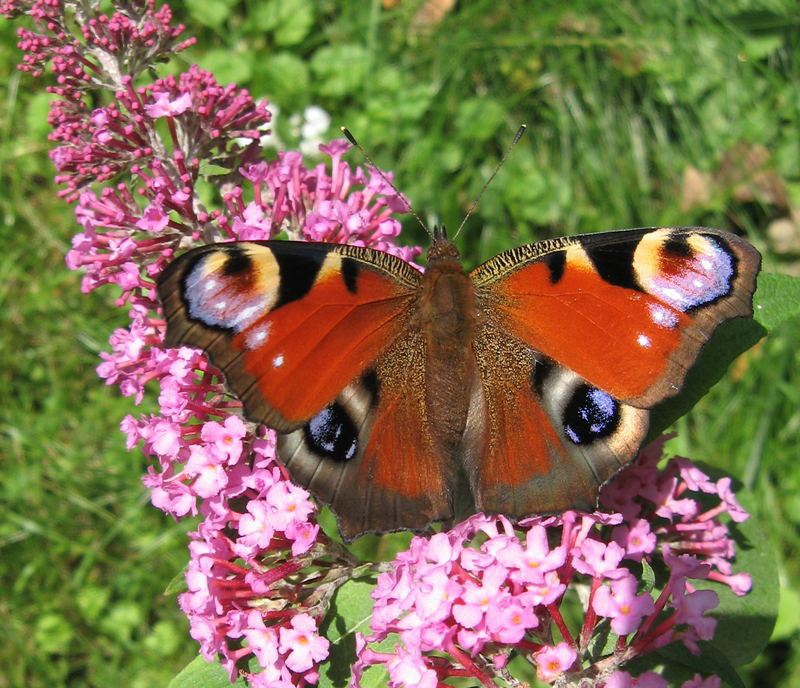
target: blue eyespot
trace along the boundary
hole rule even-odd
[[[358,447],[358,432],[350,417],[341,405],[335,402],[323,409],[306,424],[304,431],[307,445],[312,451],[321,456],[339,462],[347,461],[353,459],[356,455]]]
[[[571,441],[578,445],[590,443],[613,434],[618,425],[620,417],[620,405],[614,398],[604,391],[584,384],[578,387],[564,410],[564,429],[567,436]]]

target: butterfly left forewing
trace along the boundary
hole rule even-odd
[[[204,349],[214,364],[224,372],[227,384],[242,402],[248,417],[284,432],[301,426],[355,379],[408,327],[409,310],[420,275],[406,263],[388,254],[358,247],[297,242],[270,241],[217,244],[196,248],[173,261],[159,278],[158,291],[167,322],[166,345],[186,345]]]

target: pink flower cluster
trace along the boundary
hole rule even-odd
[[[156,10],[154,0],[132,0],[117,8],[111,16],[92,12],[89,4],[62,0],[3,0],[0,4],[0,13],[7,18],[14,18],[23,13],[29,14],[46,31],[36,32],[19,28],[20,48],[25,52],[19,69],[29,72],[34,76],[42,76],[49,63],[56,78],[56,86],[47,87],[49,91],[70,100],[79,100],[87,87],[109,88],[109,79],[122,73],[137,75],[171,52],[178,52],[193,44],[196,39],[178,40],[186,28],[182,25],[172,26],[172,11],[166,3]],[[73,9],[82,35],[75,36],[66,13],[67,8]]]
[[[85,268],[84,289],[88,291],[109,282],[123,289],[120,303],[130,302],[131,325],[111,335],[112,350],[97,369],[100,376],[141,401],[148,381],[158,380],[160,415],[124,419],[122,426],[131,449],[140,443],[157,462],[145,478],[154,505],[176,517],[199,513],[204,520],[194,533],[187,579],[189,592],[181,596],[181,607],[190,619],[191,632],[207,658],[221,657],[234,679],[242,658],[250,653],[260,661],[264,671],[246,674],[253,686],[292,685],[316,681],[316,663],[327,656],[327,641],[310,631],[327,611],[327,600],[354,564],[334,542],[313,550],[319,534],[307,493],[291,483],[274,457],[274,437],[247,427],[234,413],[241,405],[226,394],[219,374],[196,349],[161,349],[164,322],[152,314],[157,310],[153,278],[168,261],[177,238],[191,240],[199,218],[179,214],[174,204],[169,212],[178,219],[168,227],[159,220],[162,210],[124,202],[132,197],[119,186],[99,198],[89,191],[81,194],[77,211],[85,230],[75,241],[67,263]],[[348,145],[337,141],[323,148],[333,159],[330,173],[322,163],[307,169],[301,156],[286,153],[273,162],[242,166],[243,184],[227,191],[223,209],[205,221],[220,237],[263,239],[283,230],[323,240],[322,226],[337,238],[386,248],[410,258],[418,251],[389,244],[400,224],[389,216],[386,182],[375,183],[360,170],[354,171],[340,159]],[[171,180],[161,165],[150,165],[147,190],[155,199]],[[302,633],[306,655],[292,649],[296,633]],[[236,651],[230,648],[231,638],[242,643]],[[277,602],[262,612],[266,599]]]
[[[724,481],[713,482],[685,458],[673,458],[662,473],[657,469],[664,438],[643,451],[635,464],[621,472],[610,491],[623,513],[652,511],[647,517],[624,521],[622,514],[565,512],[562,516],[530,519],[516,529],[504,516],[475,515],[450,531],[412,540],[409,550],[398,555],[391,570],[381,574],[373,594],[375,606],[370,637],[359,637],[359,657],[350,686],[357,687],[366,668],[379,663],[388,671],[390,686],[436,686],[448,676],[469,676],[490,687],[505,668],[511,648],[523,652],[536,667],[538,679],[546,682],[594,680],[593,686],[667,685],[657,676],[634,679],[618,668],[632,659],[677,640],[697,654],[697,641],[712,638],[717,622],[704,614],[718,605],[716,592],[695,588],[689,580],[713,578],[728,583],[738,595],[750,589],[748,575],[728,576],[732,542],[718,516],[725,511],[736,521],[746,517]],[[648,589],[634,572],[644,559],[652,567],[666,568],[667,578],[661,590]],[[612,653],[597,658],[596,637],[607,626],[618,637]],[[570,628],[560,608],[567,599],[584,610],[581,628]],[[719,505],[703,511],[694,497],[699,492],[717,497]],[[393,633],[402,641],[392,653],[373,648]],[[578,589],[589,591],[584,602],[574,599]]]
[[[70,268],[84,270],[84,292],[112,283],[122,291],[117,304],[129,306],[130,326],[114,331],[98,375],[140,402],[150,381],[159,382],[159,415],[125,418],[121,423],[130,450],[139,445],[156,460],[144,480],[154,505],[177,518],[200,513],[203,520],[191,536],[188,590],[179,600],[206,658],[220,657],[234,679],[242,671],[254,686],[281,686],[316,682],[316,665],[327,656],[328,642],[316,632],[332,594],[355,563],[335,542],[322,546],[308,493],[292,484],[274,458],[274,436],[244,423],[235,413],[241,405],[224,390],[221,376],[197,350],[161,348],[165,324],[158,314],[154,280],[179,248],[214,240],[271,238],[283,231],[293,238],[356,243],[385,249],[411,260],[420,250],[394,245],[401,224],[390,215],[406,203],[379,175],[352,168],[341,159],[349,145],[339,140],[321,148],[332,160],[308,165],[300,154],[286,153],[269,162],[260,160],[260,141],[268,134],[269,110],[243,90],[218,85],[211,74],[192,66],[187,72],[135,88],[134,80],[142,70],[188,44],[175,42],[183,27],[171,27],[169,7],[154,11],[152,2],[127,2],[111,16],[92,14],[97,8],[84,2],[5,2],[6,16],[25,10],[37,20],[38,32],[21,31],[20,47],[26,52],[22,68],[38,77],[50,61],[58,83],[50,118],[56,147],[52,154],[67,201],[77,201],[76,215],[82,229],[66,259]],[[199,181],[219,189],[218,208],[206,210],[197,188]],[[109,105],[89,109],[89,94],[101,90],[114,96]],[[203,174],[202,163],[210,159],[229,174]],[[261,663],[261,671],[243,671],[248,655]],[[68,33],[75,22],[82,28],[80,38]]]
[[[192,508],[200,495],[202,520],[190,545],[191,558],[186,576],[188,591],[180,596],[180,606],[190,620],[190,633],[200,644],[202,653],[210,662],[219,656],[234,682],[240,673],[239,664],[243,658],[254,656],[263,670],[245,674],[253,686],[298,685],[301,681],[316,683],[316,664],[328,657],[328,641],[318,635],[317,624],[326,610],[313,593],[336,566],[333,561],[327,568],[319,568],[316,553],[310,553],[320,528],[309,519],[315,510],[305,491],[288,481],[274,460],[274,438],[255,439],[237,416],[228,416],[223,423],[208,421],[202,426],[198,443],[189,445],[186,461],[176,460],[169,470],[180,464],[182,474],[173,476],[178,495],[171,494],[163,478],[151,472],[145,483],[154,483],[153,504],[171,512]],[[165,444],[149,449],[153,453],[179,453],[188,447],[180,441],[180,427],[151,429],[153,441]],[[247,505],[240,511],[232,506],[236,502]],[[181,480],[192,482],[190,491]]]
[[[173,210],[189,217],[194,217],[192,185],[197,181],[200,161],[213,156],[218,165],[240,164],[244,159],[256,159],[260,138],[265,134],[270,115],[265,102],[255,103],[247,91],[218,84],[212,74],[193,65],[184,73],[159,79],[150,85],[134,89],[131,75],[123,75],[113,103],[87,113],[71,101],[57,101],[50,114],[54,130],[50,138],[60,143],[50,154],[57,170],[56,182],[66,184],[63,194],[73,201],[81,189],[92,183],[105,182],[127,171],[149,189],[160,180],[149,174],[148,165],[171,178],[171,183],[158,189],[161,193],[158,200],[162,210]],[[157,121],[163,117],[169,139],[161,136]]]
[[[128,307],[131,325],[115,331],[97,374],[139,403],[151,382],[158,383],[159,415],[126,418],[120,423],[130,449],[140,445],[155,460],[144,479],[154,505],[177,518],[199,514],[202,520],[191,536],[187,588],[179,600],[205,658],[220,658],[233,679],[242,674],[253,686],[313,685],[330,648],[317,629],[337,588],[356,575],[371,575],[349,552],[320,533],[307,493],[291,483],[274,454],[274,434],[241,421],[238,402],[225,391],[221,376],[197,350],[162,348],[164,325],[153,282],[178,250],[211,241],[272,238],[283,232],[291,239],[351,243],[383,249],[411,262],[420,250],[395,245],[400,226],[393,213],[405,211],[408,204],[379,173],[351,168],[342,158],[349,146],[341,140],[319,148],[329,161],[308,164],[300,153],[286,152],[269,161],[261,159],[261,138],[268,136],[269,110],[245,91],[221,84],[195,66],[180,75],[137,86],[146,69],[187,45],[166,6],[156,11],[151,0],[112,3],[113,14],[99,15],[99,3],[70,0],[6,1],[0,7],[8,17],[26,11],[37,21],[37,31],[21,31],[22,69],[41,76],[49,63],[57,81],[51,116],[57,177],[81,227],[66,258],[69,268],[83,270],[83,291],[111,283],[121,290],[117,305]],[[359,638],[352,683],[355,687],[369,666],[386,666],[392,686],[437,686],[448,676],[468,676],[488,686],[504,674],[511,648],[527,654],[543,681],[590,680],[599,686],[663,686],[655,673],[632,677],[619,668],[630,659],[678,638],[691,649],[714,632],[714,621],[704,614],[717,603],[714,593],[692,588],[691,578],[714,578],[743,595],[750,579],[732,572],[733,543],[719,517],[745,518],[725,480],[713,482],[685,459],[673,459],[663,472],[656,467],[662,445],[654,445],[606,490],[604,500],[615,515],[569,513],[514,526],[503,517],[475,516],[449,532],[417,539],[378,580],[371,636]],[[607,626],[619,639],[608,657],[588,659],[594,637]],[[661,590],[644,587],[633,571],[646,564],[669,572]],[[571,629],[560,609],[566,599],[583,612],[581,627]],[[716,496],[720,504],[704,511],[691,492]],[[377,648],[392,633],[401,639],[392,652]],[[92,110],[98,91],[114,99]],[[698,678],[684,686],[714,686],[713,680]],[[579,588],[588,590],[585,600],[574,599]]]

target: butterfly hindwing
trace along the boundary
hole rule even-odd
[[[433,521],[445,520],[453,515],[451,488],[458,469],[436,449],[424,401],[424,343],[417,333],[410,332],[394,344],[361,379],[351,384],[327,407],[302,428],[279,437],[278,452],[296,482],[306,487],[335,512],[342,535],[349,541],[362,532],[383,532],[404,529],[421,530]]]
[[[493,332],[478,332],[475,344],[481,378],[480,415],[486,420],[484,439],[479,451],[465,453],[465,466],[471,482],[476,508],[482,511],[505,513],[517,518],[535,514],[559,512],[571,508],[590,510],[595,508],[598,489],[633,457],[644,439],[648,426],[648,412],[628,405],[593,386],[575,373],[514,340],[505,339],[499,348]]]

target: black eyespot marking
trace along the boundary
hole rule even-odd
[[[535,359],[531,374],[531,385],[532,389],[537,396],[541,398],[546,380],[553,369],[554,365],[550,359],[543,357],[537,355]]]
[[[578,387],[564,410],[564,429],[567,436],[571,441],[578,445],[587,444],[610,435],[616,430],[620,419],[620,405],[615,399],[605,392],[589,385],[583,384]]]
[[[293,253],[284,252],[279,246],[280,242],[274,242],[271,248],[279,267],[280,278],[279,295],[273,310],[293,301],[301,299],[311,290],[317,278],[318,274],[327,252],[313,251],[309,250],[298,253]]]
[[[236,275],[249,270],[252,265],[252,260],[244,251],[237,247],[232,247],[225,250],[227,257],[223,267],[223,274],[228,277]]]
[[[370,396],[370,408],[375,408],[379,402],[380,394],[380,381],[374,369],[368,369],[363,375],[361,381]]]
[[[641,291],[634,272],[634,257],[635,251],[643,235],[635,234],[631,238],[603,245],[592,246],[592,242],[584,243],[583,247],[599,275],[607,282],[613,285]]]
[[[686,235],[670,235],[668,239],[663,244],[663,251],[676,257],[687,258],[694,255],[694,251],[688,242]]]
[[[335,402],[323,409],[307,423],[304,429],[305,440],[310,450],[323,457],[339,462],[343,462],[353,459],[356,455],[358,447],[358,432],[351,419],[341,405]]]
[[[566,251],[560,250],[548,254],[543,257],[543,261],[549,270],[550,276],[549,276],[551,284],[555,284],[559,282],[563,275],[566,263]]]
[[[357,293],[357,289],[358,285],[357,280],[360,268],[357,262],[349,258],[343,258],[341,263],[342,277],[348,291],[354,294]]]

